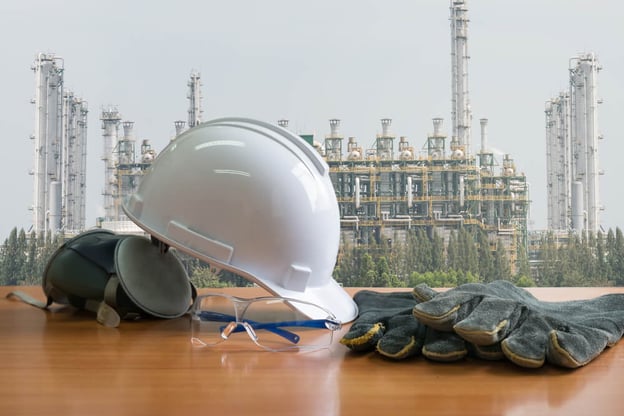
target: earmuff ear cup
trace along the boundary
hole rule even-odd
[[[48,262],[45,269],[43,279],[43,288],[46,296],[51,297],[54,302],[62,304],[70,304],[75,307],[82,308],[86,299],[103,300],[105,287],[110,277],[110,268],[114,273],[114,249],[121,237],[109,231],[103,230],[94,230],[83,233],[68,241],[57,249]]]
[[[178,317],[186,313],[192,302],[192,290],[190,281],[182,264],[171,250],[163,251],[149,240],[135,236],[130,236],[118,243],[115,252],[115,264],[118,278],[128,298],[145,312],[157,317],[166,318]]]

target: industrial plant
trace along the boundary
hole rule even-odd
[[[598,73],[601,67],[596,56],[592,53],[578,55],[570,60],[569,75],[569,91],[563,91],[557,96],[546,102],[547,179],[548,195],[548,229],[565,232],[572,230],[577,233],[586,232],[596,233],[600,228],[599,177],[602,173],[599,167],[598,147],[601,136],[598,129],[598,105],[602,101],[598,98],[597,87]]]
[[[362,148],[354,136],[346,139],[339,131],[340,119],[330,119],[330,134],[325,138],[321,150],[330,168],[330,173],[340,207],[342,240],[346,244],[367,244],[371,241],[405,241],[406,232],[412,227],[426,227],[430,235],[435,232],[447,241],[451,232],[462,227],[478,227],[487,233],[492,251],[501,243],[513,267],[519,250],[525,250],[527,245],[527,224],[529,204],[529,188],[525,175],[518,172],[510,155],[504,155],[502,161],[497,159],[488,145],[487,119],[480,119],[480,148],[475,155],[471,147],[472,116],[469,95],[467,8],[465,1],[451,1],[450,14],[452,43],[451,54],[452,85],[451,136],[444,134],[442,118],[433,118],[433,130],[422,147],[411,144],[407,137],[391,134],[391,118],[381,119],[381,134],[376,135],[373,148]]]
[[[138,150],[136,144],[136,139],[133,132],[134,121],[123,120],[117,108],[112,106],[102,110],[101,117],[103,134],[104,150],[102,157],[105,170],[104,174],[105,181],[103,193],[105,216],[98,219],[98,226],[122,233],[143,233],[143,231],[124,214],[121,205],[124,199],[135,192],[145,171],[156,157],[156,152],[147,139],[143,139]],[[202,122],[201,93],[201,75],[197,72],[192,72],[188,84],[188,92],[187,97],[189,101],[188,114],[188,121],[178,120],[174,122],[176,136],[182,133],[188,122],[188,129],[193,127]]]
[[[64,89],[64,64],[63,59],[53,54],[39,53],[32,67],[35,74],[35,96],[32,101],[35,106],[35,123],[34,134],[30,137],[34,142],[34,168],[29,172],[34,178],[33,204],[31,208],[33,213],[33,229],[37,234],[49,231],[54,234],[62,230],[69,233],[74,233],[85,229],[86,177],[86,154],[88,105],[86,101],[74,95],[70,90]]]
[[[444,118],[433,118],[431,134],[417,141],[392,133],[392,118],[380,118],[380,134],[375,135],[369,148],[362,146],[356,137],[341,134],[339,119],[329,119],[329,133],[319,141],[311,133],[300,136],[318,149],[330,167],[330,174],[340,208],[341,236],[343,244],[359,245],[383,241],[392,243],[404,241],[410,228],[425,227],[430,235],[436,234],[448,241],[451,232],[464,226],[486,231],[492,251],[503,246],[513,267],[520,250],[528,248],[529,185],[524,174],[517,171],[513,158],[506,153],[500,161],[489,145],[488,119],[480,118],[480,145],[476,153],[472,148],[471,137],[473,120],[469,95],[468,12],[466,1],[450,0],[452,88],[450,134],[445,133]],[[35,151],[33,221],[34,231],[73,234],[85,229],[85,195],[87,103],[63,88],[63,60],[51,54],[39,54],[33,67],[36,75]],[[548,173],[548,228],[554,230],[596,231],[599,227],[598,143],[596,82],[599,65],[594,54],[584,54],[570,60],[570,89],[546,103],[546,133]],[[138,233],[143,232],[124,215],[121,205],[124,198],[133,193],[156,154],[149,141],[137,139],[134,134],[134,121],[124,120],[116,106],[103,107],[100,117],[103,143],[104,183],[102,192],[104,212],[97,225],[117,232]],[[188,85],[188,119],[174,121],[176,135],[201,123],[203,112],[201,106],[201,75],[192,71]],[[277,120],[280,126],[288,129],[288,120]]]
[[[427,139],[424,151],[414,146],[403,136],[397,139],[390,131],[391,119],[381,119],[382,134],[377,135],[374,148],[363,149],[352,136],[346,141],[339,131],[340,120],[330,119],[331,132],[324,140],[323,153],[330,168],[330,173],[340,207],[343,243],[358,245],[370,243],[370,239],[402,242],[408,229],[422,226],[448,240],[449,233],[461,227],[472,226],[486,230],[494,250],[497,242],[503,243],[511,260],[516,258],[519,243],[525,244],[527,238],[528,186],[525,176],[517,172],[512,158],[507,154],[499,165],[487,146],[487,119],[481,119],[481,149],[476,156],[471,155],[460,141],[454,138],[447,144],[447,137],[442,131],[442,118],[433,119],[433,132]]]

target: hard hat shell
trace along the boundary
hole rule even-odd
[[[275,295],[303,300],[323,306],[344,322],[352,321],[357,315],[357,307],[351,298],[332,277],[338,249],[340,229],[338,205],[327,165],[316,151],[301,138],[278,126],[250,119],[224,118],[203,123],[177,136],[158,156],[143,177],[137,191],[124,202],[123,209],[130,219],[158,240],[219,268],[229,270],[263,287]]]

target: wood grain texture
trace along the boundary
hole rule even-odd
[[[96,323],[93,314],[66,307],[54,307],[52,311],[44,311],[4,297],[13,287],[0,287],[0,415],[178,415],[184,414],[279,415],[390,415],[407,414],[430,415],[542,415],[573,414],[624,415],[624,346],[620,342],[584,368],[568,370],[547,365],[539,370],[521,369],[506,361],[490,362],[470,358],[457,363],[441,364],[418,357],[403,362],[390,362],[373,353],[354,354],[338,343],[339,333],[331,349],[313,353],[272,353],[259,350],[250,341],[242,345],[224,343],[218,348],[194,349],[189,342],[190,326],[188,317],[169,320],[147,320],[123,323],[116,329],[104,328]],[[531,291],[542,300],[582,299],[614,292],[624,293],[624,288],[536,288]],[[243,296],[255,296],[263,293],[258,289],[226,289],[225,292]],[[27,287],[27,292],[43,299],[40,287]]]

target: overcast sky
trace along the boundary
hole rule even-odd
[[[192,71],[201,72],[204,120],[225,116],[243,116],[274,122],[285,117],[295,133],[315,133],[318,141],[329,133],[328,118],[342,119],[340,132],[346,137],[355,136],[360,144],[370,147],[381,130],[380,118],[392,118],[391,134],[407,137],[412,145],[421,149],[432,130],[432,117],[444,117],[444,131],[450,135],[451,88],[449,2],[445,0],[314,0],[165,1],[7,0],[0,3],[0,44],[2,49],[0,111],[3,145],[0,154],[0,184],[3,196],[0,236],[3,240],[13,227],[30,228],[33,180],[27,173],[33,166],[34,105],[35,81],[31,66],[38,52],[54,53],[65,60],[65,87],[89,102],[87,209],[87,226],[94,226],[96,217],[102,215],[103,164],[100,114],[103,106],[116,105],[125,120],[134,121],[137,139],[149,139],[157,152],[174,136],[174,120],[187,119],[187,82]],[[469,0],[470,97],[473,112],[472,151],[478,151],[480,118],[489,118],[489,144],[496,150],[499,163],[509,153],[530,184],[530,229],[543,229],[546,225],[545,101],[567,88],[569,59],[582,52],[595,52],[603,68],[599,76],[599,94],[604,102],[599,109],[599,127],[605,138],[600,145],[601,182],[602,226],[606,229],[624,226],[623,158],[624,78],[624,5],[616,0],[527,0],[520,2],[493,0]]]

